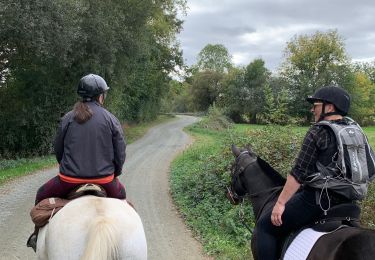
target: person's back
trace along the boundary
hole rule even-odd
[[[125,161],[125,151],[126,145],[123,132],[121,125],[116,117],[102,107],[109,87],[103,78],[94,74],[90,74],[81,78],[78,85],[77,92],[81,99],[74,105],[74,109],[66,114],[60,121],[54,143],[54,148],[57,160],[60,165],[59,170],[59,174],[40,187],[36,195],[35,201],[35,205],[45,199],[53,197],[65,198],[69,192],[76,188],[80,185],[88,183],[100,185],[106,192],[107,196],[112,198],[125,199],[126,195],[125,188],[117,177],[122,173],[122,167]],[[36,243],[38,230],[36,227],[34,232],[27,241],[27,246],[32,247],[36,252]]]
[[[60,173],[67,176],[82,178],[94,178],[105,177],[114,174],[117,176],[121,174],[122,164],[122,158],[125,158],[125,147],[122,141],[123,137],[121,131],[121,126],[117,119],[97,102],[87,102],[86,104],[92,112],[91,118],[83,123],[78,123],[74,118],[74,110],[64,116],[61,123],[62,133],[56,137],[55,146],[56,157],[60,164]]]

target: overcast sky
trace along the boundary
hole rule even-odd
[[[325,32],[330,29],[337,29],[339,35],[343,37],[347,54],[355,61],[373,61],[375,57],[375,0],[247,0],[187,0],[188,9],[187,16],[183,17],[184,22],[182,31],[178,36],[183,52],[184,59],[188,65],[195,64],[197,55],[201,49],[208,44],[223,44],[228,50],[235,65],[246,65],[256,58],[261,58],[266,62],[265,66],[275,72],[283,60],[282,55],[287,43],[295,35],[315,33],[317,30]]]

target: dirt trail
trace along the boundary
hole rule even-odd
[[[148,245],[148,251],[149,259],[209,259],[203,255],[201,245],[196,241],[179,216],[171,200],[169,193],[169,166],[174,157],[191,143],[191,138],[181,130],[198,119],[194,117],[180,115],[178,119],[152,128],[145,137],[127,147],[127,157],[123,173],[120,177],[121,181],[126,183],[128,199],[133,202],[142,219],[145,229]],[[26,240],[33,226],[29,217],[29,210],[32,206],[36,190],[44,182],[56,174],[58,168],[54,168],[23,177],[0,187],[0,259],[36,259],[35,255],[31,249],[25,246]]]

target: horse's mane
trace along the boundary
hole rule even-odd
[[[262,169],[271,179],[275,184],[275,186],[284,186],[286,179],[279,174],[275,169],[260,157],[258,155],[257,161],[259,165]]]

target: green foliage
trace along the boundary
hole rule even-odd
[[[280,68],[280,73],[288,83],[292,97],[290,108],[293,115],[302,116],[308,121],[309,115],[309,108],[307,102],[300,102],[306,97],[311,94],[320,87],[333,83],[338,83],[345,87],[349,85],[351,77],[350,72],[347,68],[348,58],[345,52],[344,44],[342,39],[338,34],[336,30],[325,32],[318,32],[311,35],[304,35],[296,36],[288,43],[284,53],[286,59]]]
[[[375,61],[373,64],[367,63],[357,63],[353,65],[353,79],[351,84],[348,89],[350,92],[352,98],[352,102],[350,110],[350,116],[354,118],[362,125],[369,125],[374,124],[375,120],[375,110],[375,101],[374,97],[375,91]]]
[[[369,63],[359,63],[351,64],[350,60],[346,53],[343,39],[335,29],[324,32],[318,31],[312,34],[303,34],[294,36],[286,45],[284,53],[285,60],[280,67],[278,73],[272,76],[270,71],[268,71],[262,59],[256,59],[252,61],[245,67],[228,66],[226,70],[221,65],[226,63],[220,57],[230,57],[224,46],[208,44],[200,53],[198,63],[192,66],[189,71],[193,75],[185,80],[191,87],[191,94],[184,97],[187,101],[182,103],[192,103],[191,110],[205,110],[215,101],[235,123],[248,122],[253,123],[300,124],[306,125],[311,121],[310,104],[304,100],[308,95],[312,95],[318,88],[331,84],[337,84],[347,90],[352,97],[353,105],[349,115],[362,124],[368,125],[375,123],[373,97],[373,85],[375,81],[375,62]],[[210,73],[203,74],[202,71],[219,72],[221,76]]]
[[[295,138],[290,138],[290,128],[280,127],[263,127],[259,129],[244,131],[234,129],[219,132],[196,126],[190,128],[193,134],[197,140],[194,145],[174,162],[172,166],[171,183],[172,195],[187,222],[202,239],[207,252],[219,259],[251,259],[249,242],[251,235],[239,220],[240,211],[244,210],[245,220],[248,225],[253,227],[255,221],[249,203],[244,208],[231,206],[225,196],[226,186],[230,183],[229,171],[234,158],[230,151],[230,145],[234,143],[240,146],[244,146],[250,144],[259,155],[266,160],[271,161],[273,166],[281,172],[286,173],[290,167],[298,148],[303,135],[297,134]]]
[[[351,102],[350,115],[355,118],[361,125],[371,124],[374,120],[373,116],[375,115],[375,85],[364,73],[358,72],[355,75],[355,79],[353,84],[351,87],[351,97],[353,101]]]
[[[288,107],[290,100],[289,96],[288,91],[282,82],[282,79],[278,78],[271,78],[270,83],[265,85],[264,89],[265,101],[263,112],[259,116],[258,121],[263,124],[290,125],[300,125],[304,121],[295,116],[291,116]]]
[[[213,105],[209,107],[208,111],[207,116],[197,123],[197,127],[199,127],[214,130],[223,130],[231,128],[232,126],[231,120],[227,118],[220,109],[213,104]]]
[[[194,144],[173,162],[171,170],[171,185],[172,195],[187,223],[202,240],[205,250],[217,259],[251,259],[250,244],[251,234],[241,223],[239,215],[241,210],[245,213],[245,220],[248,226],[254,227],[255,220],[250,206],[247,202],[243,209],[239,206],[231,206],[225,196],[225,191],[230,181],[229,172],[234,158],[230,151],[230,145],[234,143],[240,147],[244,147],[250,145],[257,154],[272,165],[278,171],[284,176],[290,171],[301,145],[304,135],[308,131],[306,127],[244,125],[236,125],[232,129],[224,131],[215,131],[195,126],[189,128],[196,140]],[[371,183],[368,196],[361,204],[362,208],[362,216],[361,221],[364,226],[375,227],[375,184]],[[373,127],[364,129],[369,138],[371,146],[375,144],[375,131]]]
[[[246,96],[244,96],[243,89],[245,72],[245,68],[232,68],[224,78],[222,82],[222,86],[223,92],[217,103],[221,107],[226,110],[225,112],[234,122],[239,123],[244,122],[244,109],[243,104],[245,101]]]
[[[353,64],[354,70],[355,72],[359,72],[364,73],[375,85],[375,59],[373,62],[355,63]]]
[[[217,103],[225,109],[227,114],[236,122],[242,122],[247,119],[251,123],[257,123],[261,122],[258,117],[265,112],[265,101],[266,103],[265,89],[270,80],[270,72],[265,68],[263,59],[255,59],[245,68],[233,68],[224,77],[221,84],[222,84],[220,98]]]
[[[49,157],[26,158],[19,159],[15,160],[0,160],[0,184],[20,176],[34,172],[37,170],[40,170],[47,167],[51,167],[55,165],[57,160],[52,156],[48,156]]]
[[[169,84],[169,92],[163,97],[162,102],[161,111],[166,113],[171,112],[184,113],[193,111],[193,98],[190,94],[190,85],[186,82],[180,82],[175,80],[171,80]]]
[[[223,73],[228,71],[232,67],[231,58],[227,49],[224,45],[220,44],[207,44],[198,54],[198,58],[197,66],[200,71],[214,71],[219,73]]]
[[[45,154],[51,151],[51,143],[60,115],[71,109],[77,98],[75,93],[76,85],[81,77],[88,73],[95,73],[104,77],[111,89],[106,104],[111,111],[123,121],[147,121],[155,118],[161,106],[161,99],[169,90],[169,73],[182,63],[181,52],[174,35],[181,29],[182,22],[177,17],[177,10],[185,8],[186,0],[137,1],[133,0],[121,1],[66,0],[56,1],[7,0],[0,3],[0,106],[1,112],[0,117],[0,157],[26,156]]]
[[[204,72],[199,72],[194,75],[191,86],[191,94],[193,98],[195,111],[206,111],[218,98],[221,92],[221,82],[225,74],[219,72],[213,71],[202,71]]]
[[[246,68],[244,78],[243,94],[245,103],[243,102],[244,111],[243,112],[248,115],[250,119],[250,123],[257,123],[257,114],[264,112],[265,96],[264,89],[269,79],[270,73],[265,67],[265,62],[261,59],[254,59]]]
[[[172,195],[188,224],[201,238],[204,244],[205,249],[210,255],[220,256],[219,259],[241,259],[250,257],[248,242],[250,238],[250,234],[237,220],[238,212],[239,208],[233,208],[225,198],[225,188],[229,180],[228,167],[232,158],[228,153],[224,157],[219,155],[221,154],[219,145],[212,142],[212,138],[216,138],[219,135],[203,129],[203,133],[195,137],[202,141],[202,145],[194,145],[193,148],[186,152],[174,162],[172,166],[171,183]],[[249,207],[246,205],[246,215],[251,215]]]
[[[291,169],[292,164],[299,150],[305,133],[299,131],[295,131],[291,126],[284,126],[270,125],[259,129],[251,130],[253,129],[248,130],[243,133],[236,132],[236,135],[233,135],[232,140],[228,141],[228,145],[232,142],[241,147],[249,146],[256,152],[258,156],[271,163],[274,168],[281,174],[285,176],[288,174]]]

